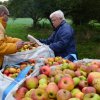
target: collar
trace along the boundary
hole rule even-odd
[[[63,20],[57,28],[54,28],[54,31],[58,30],[60,26],[61,26],[67,22],[64,20]]]

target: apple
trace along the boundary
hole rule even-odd
[[[72,97],[75,97],[76,94],[81,92],[81,90],[79,88],[75,88],[71,91]]]
[[[31,96],[32,100],[48,100],[48,96],[47,92],[43,89],[38,88],[36,89],[34,90],[36,91],[33,91]]]
[[[87,73],[84,71],[80,70],[81,76],[83,76],[87,77]]]
[[[25,81],[25,85],[28,89],[32,89],[37,87],[38,85],[38,81],[37,77],[29,77],[31,78],[27,78]]]
[[[59,89],[57,85],[55,84],[57,83],[51,82],[50,82],[47,87],[46,90],[47,93],[49,98],[53,99],[56,98],[57,93]]]
[[[32,92],[36,91],[34,90],[36,89],[30,89],[30,90],[26,92],[25,97],[27,97],[31,98]]]
[[[54,62],[54,58],[48,58],[48,62]]]
[[[54,82],[55,82],[55,78],[54,77],[50,77],[49,80],[49,82],[47,83]]]
[[[75,73],[75,74],[77,77],[81,76],[81,74],[80,70],[76,70]]]
[[[43,74],[47,75],[48,77],[50,74],[51,70],[49,66],[42,66],[40,69],[40,73]]]
[[[75,95],[75,97],[81,99],[79,100],[83,100],[84,94],[85,93],[79,92]]]
[[[100,96],[98,94],[94,93],[87,93],[89,94],[85,94],[83,100],[100,100]]]
[[[59,89],[65,89],[71,91],[74,87],[74,82],[72,78],[68,77],[64,76],[66,77],[61,78],[59,82],[58,81],[58,85]]]
[[[57,75],[57,71],[55,70],[53,70],[51,71],[49,76],[51,77],[55,77],[53,76]]]
[[[32,100],[32,99],[28,97],[25,97],[20,100]]]
[[[84,76],[79,76],[80,80],[83,81],[81,80],[86,80],[88,79]]]
[[[48,79],[47,75],[44,74],[40,74],[37,76],[39,80],[43,78]]]
[[[79,82],[78,86],[81,91],[83,88],[88,86],[88,82],[84,80],[83,80]]]
[[[76,63],[72,62],[69,62],[69,69],[74,70],[74,71],[77,70],[77,66]]]
[[[96,93],[96,89],[94,87],[90,86],[86,87],[85,86],[82,90],[82,91],[84,94],[91,93]]]
[[[35,59],[32,58],[28,60],[29,63],[32,64],[30,63],[35,63]]]
[[[5,69],[3,72],[3,74],[7,75],[8,76],[10,74],[9,69]]]
[[[16,71],[18,73],[21,71],[20,68],[17,68]]]
[[[14,73],[16,73],[16,68],[10,67],[9,68],[9,72],[13,74]]]
[[[70,91],[69,93],[69,91],[64,89],[60,89],[57,93],[57,100],[69,100],[72,96]]]
[[[58,56],[57,55],[54,59],[55,62],[57,62],[61,60],[62,58]]]
[[[46,90],[46,89],[48,85],[44,83],[45,84],[39,84],[38,88],[40,88]]]
[[[70,100],[81,100],[78,98],[69,98],[71,99],[67,99]]]
[[[62,74],[62,70],[55,70],[55,74],[56,73],[55,75],[59,74]]]
[[[100,78],[95,78],[92,83],[93,86],[96,90],[99,95],[100,93]]]
[[[27,63],[26,62],[22,62],[20,65],[20,69],[23,70],[27,65]]]
[[[63,72],[63,74],[68,74],[72,76],[73,77],[75,77],[75,72],[72,70],[68,69],[64,69]]]
[[[97,64],[92,64],[90,67],[93,69],[91,70],[95,72],[99,67]]]
[[[93,61],[92,59],[91,64],[95,64],[99,66],[97,67],[100,67],[100,61],[94,60]]]
[[[14,95],[15,98],[18,99],[22,99],[25,95],[28,90],[26,87],[20,87],[20,89],[19,87]]]
[[[58,84],[59,80],[63,77],[65,76],[62,74],[56,74],[54,77],[54,82]]]
[[[90,86],[95,78],[100,78],[100,73],[98,72],[93,72],[89,73],[89,74],[87,78],[88,83]]]
[[[47,79],[43,78],[39,80],[39,84],[47,84],[48,83]]]
[[[69,64],[67,63],[63,63],[61,66],[61,68],[62,70],[67,69],[69,68]]]
[[[81,70],[87,73],[90,73],[92,70],[91,66],[81,65],[80,67],[80,71]]]
[[[80,80],[80,78],[78,77],[74,77],[73,79],[75,87],[76,86],[79,84]]]

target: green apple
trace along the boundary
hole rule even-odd
[[[42,84],[47,84],[48,83],[47,79],[43,78],[39,80],[39,85]]]
[[[69,68],[69,64],[67,63],[63,63],[61,67],[63,69],[61,70],[68,69]]]
[[[100,98],[99,94],[93,93],[87,93],[89,94],[85,94],[83,100],[100,100]]]
[[[75,86],[77,86],[79,84],[80,80],[80,78],[79,77],[75,77],[73,78]]]
[[[83,80],[87,80],[85,76],[79,76],[80,80],[82,81]]]
[[[76,94],[80,92],[81,92],[79,88],[74,88],[71,92],[71,93],[74,98]]]

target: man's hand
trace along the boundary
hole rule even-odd
[[[16,43],[17,49],[18,51],[21,47],[22,49],[23,44],[24,46],[24,41],[19,41]]]

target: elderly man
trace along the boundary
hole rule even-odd
[[[0,4],[0,70],[2,68],[1,65],[2,66],[4,55],[15,53],[22,47],[24,43],[23,42],[21,39],[9,37],[5,34],[5,29],[3,29],[7,27],[6,26],[8,19],[9,12],[7,8],[5,6],[1,5]]]
[[[59,11],[56,11],[51,14],[50,13],[50,18],[54,28],[54,32],[53,33],[48,39],[44,40],[41,40],[39,41],[45,44],[49,45],[50,48],[54,51],[55,55],[56,56],[60,56],[64,58],[68,59],[72,61],[76,61],[77,60],[76,49],[74,37],[74,32],[72,27],[67,23],[66,23],[63,12],[61,10],[57,10]]]

